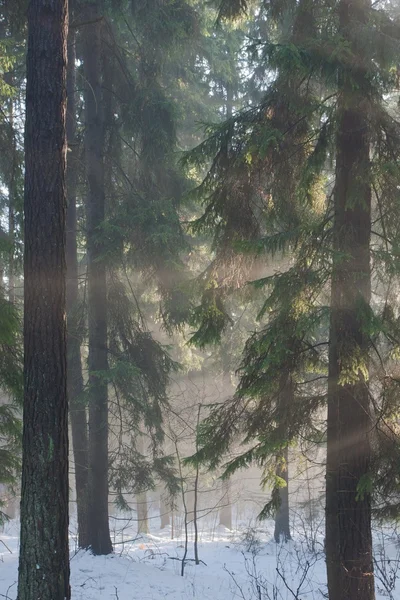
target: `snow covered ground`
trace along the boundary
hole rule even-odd
[[[325,564],[322,549],[322,533],[296,532],[294,541],[279,546],[272,540],[273,524],[267,521],[255,530],[247,524],[232,532],[211,523],[201,525],[199,551],[200,565],[196,566],[192,559],[186,563],[184,577],[180,574],[184,545],[183,537],[171,540],[171,529],[157,530],[146,536],[136,536],[134,523],[114,518],[113,525],[114,554],[107,557],[94,557],[88,552],[76,552],[73,532],[71,532],[71,584],[73,600],[235,600],[317,600],[326,597]],[[375,532],[377,599],[400,600],[400,583],[396,586],[400,563],[399,537],[395,531]],[[17,590],[18,540],[18,521],[10,521],[0,533],[0,598],[15,600]],[[193,533],[191,531],[188,548],[188,558],[193,559]]]

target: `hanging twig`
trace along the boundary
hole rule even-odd
[[[6,545],[4,541],[0,539],[0,541],[6,548],[11,554],[13,553],[11,549]]]
[[[197,566],[199,564],[198,549],[198,536],[197,513],[198,492],[199,470],[199,465],[196,461],[196,469],[194,485],[194,495],[193,518],[193,522],[195,534],[194,541],[194,550],[195,562]],[[201,403],[198,407],[197,422],[197,431],[199,427],[201,408]],[[196,455],[198,452],[198,437],[196,431]]]

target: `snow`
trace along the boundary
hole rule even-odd
[[[209,600],[287,600],[295,598],[302,600],[317,600],[326,597],[326,581],[322,531],[309,537],[306,532],[296,532],[293,541],[285,544],[277,544],[272,540],[273,522],[267,522],[254,530],[246,523],[232,532],[220,526],[216,527],[211,523],[201,525],[199,548],[200,566],[191,560],[186,564],[184,578],[180,574],[184,545],[183,537],[171,540],[171,529],[158,530],[153,527],[151,534],[137,537],[134,522],[118,520],[112,535],[115,550],[113,556],[95,557],[88,552],[75,551],[75,536],[71,532],[71,578],[72,600],[184,600],[188,599]],[[375,531],[376,581],[377,599],[400,599],[400,585],[395,589],[400,561],[399,538],[395,530]],[[15,600],[17,593],[18,539],[19,522],[15,520],[6,524],[0,535],[0,598]],[[193,559],[193,533],[191,530],[187,557]],[[261,587],[261,596],[257,590],[257,586]]]

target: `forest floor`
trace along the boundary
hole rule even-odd
[[[246,523],[233,532],[211,523],[201,525],[199,536],[199,566],[194,564],[193,531],[190,531],[186,566],[183,578],[181,574],[182,557],[184,552],[184,536],[171,540],[171,529],[155,530],[149,535],[138,536],[134,524],[128,520],[114,519],[112,535],[115,550],[113,556],[95,557],[88,552],[74,551],[75,539],[71,531],[71,578],[72,600],[290,600],[317,600],[326,598],[325,568],[322,531],[302,530],[295,533],[294,541],[277,545],[272,539],[273,523],[268,521],[255,528]],[[376,582],[377,599],[400,600],[400,583],[395,587],[400,574],[400,536],[394,528],[375,531]],[[18,543],[19,522],[15,520],[6,524],[0,534],[0,599],[15,600],[17,591]]]

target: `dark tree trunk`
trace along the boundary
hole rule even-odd
[[[288,465],[288,447],[286,446],[277,458],[276,476],[284,480],[286,486],[277,488],[275,493],[277,494],[278,506],[275,516],[274,538],[277,543],[281,541],[285,541],[291,540],[289,512],[289,488]]]
[[[10,108],[9,119],[12,138],[12,159],[10,176],[8,188],[8,233],[11,246],[8,269],[8,278],[9,300],[13,304],[15,301],[15,263],[14,259],[15,251],[15,205],[17,197],[17,178],[18,160],[16,138],[14,130],[14,99],[10,98]],[[10,83],[13,84],[13,77],[10,73]]]
[[[290,410],[294,400],[294,387],[291,372],[292,366],[285,368],[280,379],[280,391],[278,397],[278,403],[277,410],[279,422],[278,427],[278,442],[283,445],[281,450],[276,457],[276,476],[284,481],[286,485],[282,487],[278,485],[273,491],[273,499],[278,505],[275,516],[275,521],[274,538],[277,543],[281,541],[287,541],[291,539],[290,529],[289,508],[288,446],[288,435],[290,415]]]
[[[145,535],[149,534],[148,508],[147,495],[145,491],[136,495],[137,508],[138,528],[138,535]]]
[[[89,377],[89,500],[88,541],[94,554],[108,554],[112,552],[112,546],[109,529],[108,500],[108,391],[105,376],[108,368],[107,349],[107,300],[106,271],[101,230],[105,215],[104,162],[104,125],[101,74],[102,45],[101,38],[103,21],[97,2],[85,4],[83,39],[83,58],[86,83],[85,90],[85,147],[88,188],[86,214],[88,274]]]
[[[160,496],[160,511],[161,529],[163,529],[170,525],[170,518],[171,508],[170,506],[165,500],[163,493],[161,493]]]
[[[223,493],[221,501],[222,506],[219,512],[219,523],[225,527],[230,530],[232,529],[232,510],[230,494],[231,488],[231,483],[229,479],[227,480],[223,480],[222,485],[222,493]]]
[[[199,478],[199,466],[200,465],[196,464],[196,468],[195,475],[193,492],[194,496],[193,501],[193,515],[194,537],[194,548],[195,564],[198,565],[200,564],[198,550],[198,500]],[[196,431],[200,430],[199,429],[201,412],[201,404],[199,404],[198,409],[197,421],[196,426]],[[196,438],[196,454],[198,451],[197,436]]]
[[[219,523],[229,529],[232,529],[232,515],[231,492],[231,481],[228,479],[222,481],[222,491],[223,495],[221,501],[222,506],[219,512]],[[221,350],[222,366],[223,370],[222,379],[223,387],[222,394],[224,398],[229,398],[234,393],[235,389],[232,383],[230,368],[230,358],[226,351],[223,347]],[[233,99],[232,86],[227,86],[227,116],[232,117],[232,103]]]
[[[24,313],[24,371],[23,462],[21,508],[21,535],[19,565],[18,600],[70,600],[68,537],[68,419],[65,308],[65,223],[66,201],[65,179],[66,153],[65,113],[66,105],[67,21],[67,0],[31,0],[28,13],[28,38],[25,147],[25,244],[24,267],[25,294]]]
[[[88,478],[88,433],[86,409],[83,398],[83,382],[81,356],[80,326],[82,317],[79,305],[77,242],[76,198],[77,178],[78,170],[76,140],[75,66],[76,54],[75,44],[76,40],[75,29],[69,31],[68,49],[67,94],[68,101],[66,126],[69,150],[67,162],[67,227],[66,250],[67,273],[66,296],[67,320],[68,374],[68,394],[70,405],[70,417],[75,473],[78,529],[78,547],[83,548],[88,547],[88,512],[87,508]]]
[[[371,423],[368,382],[368,336],[366,332],[371,290],[370,257],[371,201],[370,176],[370,140],[368,110],[370,95],[367,71],[363,64],[363,53],[352,36],[355,29],[368,20],[370,4],[368,0],[340,0],[339,11],[341,35],[348,41],[354,56],[354,63],[348,71],[343,67],[339,81],[336,180],[334,198],[334,252],[332,280],[329,359],[327,460],[326,529],[326,550],[329,600],[374,600],[374,592],[371,525],[371,497],[367,490],[360,490],[369,474],[371,453],[369,435]]]

